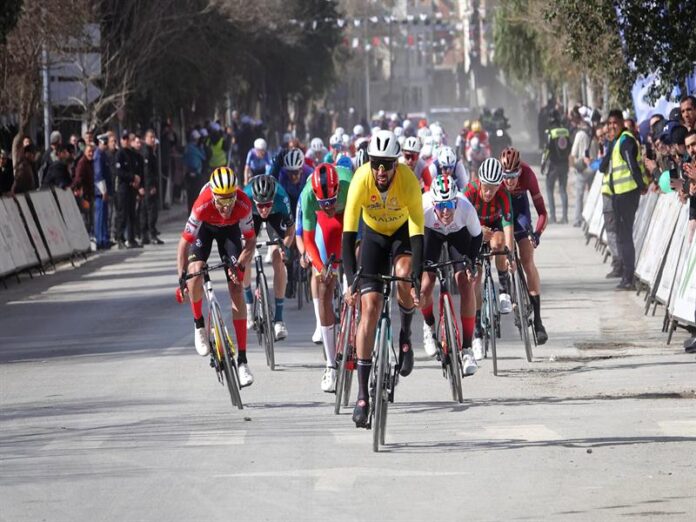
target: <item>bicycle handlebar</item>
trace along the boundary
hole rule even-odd
[[[443,262],[437,263],[427,262],[424,266],[424,270],[433,272],[443,268],[457,264],[462,264],[466,267],[471,267],[473,264],[468,257],[464,256],[462,260],[451,260]]]
[[[187,293],[186,282],[191,279],[223,268],[227,269],[235,267],[237,263],[233,263],[227,255],[222,262],[214,265],[206,265],[200,270],[196,272],[184,275],[179,281],[179,287],[176,292],[175,297],[179,304],[183,303],[185,293]]]

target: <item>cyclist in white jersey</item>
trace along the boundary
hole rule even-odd
[[[439,148],[436,158],[429,166],[429,172],[430,176],[433,180],[439,175],[449,175],[456,181],[457,187],[460,191],[465,191],[468,185],[470,179],[469,174],[463,162],[458,160],[454,150],[448,146],[444,146]]]

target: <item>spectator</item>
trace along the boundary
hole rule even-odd
[[[585,189],[587,191],[592,183],[593,176],[593,172],[586,163],[585,160],[590,157],[590,147],[592,130],[589,121],[589,114],[586,114],[585,120],[579,112],[573,114],[573,120],[576,130],[570,155],[575,177],[576,206],[573,227],[580,227],[582,224],[582,214]]]
[[[90,236],[94,236],[93,226],[95,181],[94,176],[94,167],[93,163],[95,151],[95,146],[91,144],[85,148],[84,153],[78,161],[75,171],[75,175],[71,187],[83,216],[85,224]]]
[[[109,228],[109,214],[110,198],[114,191],[111,167],[111,162],[109,158],[108,145],[112,136],[108,134],[102,134],[97,137],[98,147],[95,152],[93,164],[94,170],[94,191],[95,195],[94,216],[94,233],[98,249],[109,249],[113,245],[110,241]]]
[[[548,99],[546,106],[542,107],[539,112],[537,129],[538,131],[539,149],[543,151],[547,141],[546,134],[549,123],[549,118],[556,105],[555,96],[551,95]]]
[[[139,135],[134,133],[130,133],[129,138],[131,146],[129,150],[133,163],[135,174],[139,177],[141,181],[140,185],[134,194],[135,202],[135,214],[134,225],[136,240],[136,242],[141,243],[142,237],[139,215],[142,204],[142,197],[141,193],[144,176],[144,159],[142,153],[142,141]]]
[[[189,140],[184,151],[185,181],[187,196],[187,204],[188,212],[190,215],[193,204],[204,184],[203,170],[203,166],[205,159],[205,153],[200,142],[201,136],[199,132],[195,129],[190,133]]]
[[[227,166],[228,162],[228,152],[230,148],[230,144],[219,123],[213,122],[210,126],[210,133],[206,143],[210,151],[209,168],[211,172],[218,167]]]
[[[7,152],[0,149],[0,195],[8,194],[11,191],[14,180],[14,174],[12,161]]]
[[[51,161],[41,182],[42,188],[49,187],[56,187],[62,189],[70,187],[72,183],[72,178],[70,174],[69,168],[71,160],[71,154],[68,146],[58,145],[54,150],[58,158]]]
[[[35,182],[36,175],[34,167],[34,161],[36,150],[33,144],[31,143],[22,147],[22,153],[20,157],[16,152],[13,156],[21,158],[14,167],[14,182],[10,191],[11,195],[29,192],[35,190],[37,186]],[[15,141],[19,146],[19,140]]]
[[[684,126],[689,130],[694,130],[696,127],[696,97],[692,96],[684,96],[680,101],[680,112],[681,120]]]
[[[115,231],[119,248],[137,248],[141,246],[135,241],[136,201],[136,196],[140,183],[140,178],[137,174],[137,167],[130,144],[130,134],[125,129],[121,136],[121,147],[115,155],[117,203],[117,211]]]
[[[58,131],[53,131],[50,135],[50,146],[43,156],[38,170],[36,173],[35,183],[37,187],[41,185],[45,176],[47,175],[47,171],[51,163],[52,163],[58,160],[58,147],[62,147],[62,134]]]
[[[153,243],[158,245],[165,244],[158,236],[159,235],[156,227],[158,216],[158,179],[157,158],[155,150],[156,144],[156,136],[154,130],[150,129],[146,131],[144,139],[145,143],[141,151],[143,158],[143,181],[139,193],[141,198],[140,211],[140,226],[143,244]]]
[[[635,290],[634,278],[635,264],[635,249],[633,241],[633,226],[641,192],[647,191],[647,181],[644,176],[640,150],[637,141],[630,132],[625,129],[623,116],[620,110],[613,110],[609,112],[608,125],[608,136],[610,140],[610,146],[600,165],[600,170],[604,175],[602,193],[610,196],[616,221],[617,240],[622,262],[622,280],[616,288],[620,290]]]
[[[570,134],[568,129],[562,125],[560,115],[557,110],[553,110],[548,120],[547,141],[542,160],[541,170],[546,174],[546,186],[549,209],[549,223],[556,223],[555,202],[554,193],[556,181],[558,181],[560,197],[562,206],[562,215],[560,223],[568,224],[568,200],[566,187],[569,168],[569,159],[571,148],[569,141]]]

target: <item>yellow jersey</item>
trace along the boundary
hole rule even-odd
[[[361,214],[366,225],[378,233],[389,236],[393,234],[408,220],[409,236],[424,235],[424,214],[420,183],[411,169],[405,164],[397,164],[397,170],[385,195],[378,190],[369,162],[356,169],[350,184],[344,213],[343,224],[343,232],[357,232]]]

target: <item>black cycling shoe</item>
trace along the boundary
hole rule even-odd
[[[352,419],[355,424],[357,428],[366,428],[368,423],[369,407],[368,401],[363,399],[359,399],[356,403],[353,412]]]
[[[541,345],[545,344],[548,340],[548,336],[546,331],[543,325],[541,324],[537,324],[539,325],[535,325],[535,328],[537,340],[537,345]]]
[[[412,371],[414,363],[414,356],[412,347],[410,339],[405,339],[400,337],[399,365],[399,374],[404,377],[408,376]],[[408,346],[408,350],[404,352],[403,347],[404,345]]]

